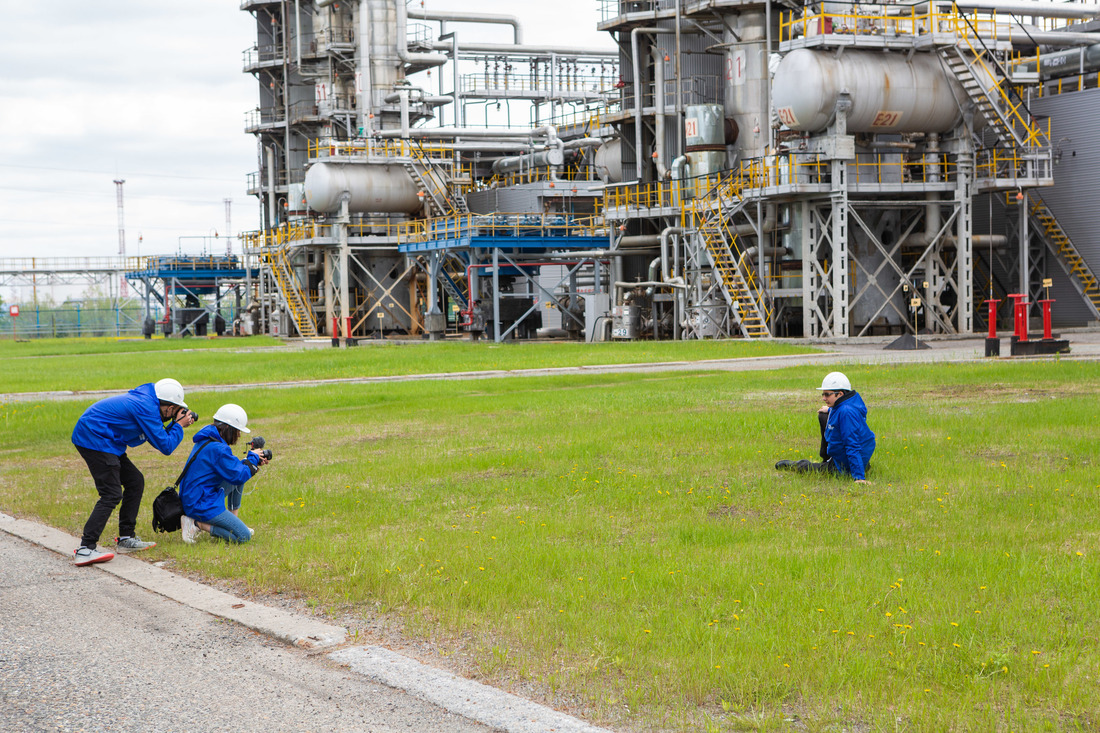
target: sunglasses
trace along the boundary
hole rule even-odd
[[[821,394],[822,397],[830,397],[837,396],[841,393],[837,392],[833,392],[823,391]]]

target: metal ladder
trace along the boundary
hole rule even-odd
[[[757,303],[758,289],[751,273],[746,278],[738,265],[738,259],[733,255],[736,250],[738,257],[743,256],[736,244],[736,235],[728,230],[723,209],[719,206],[709,211],[701,212],[695,208],[696,216],[702,220],[697,230],[706,248],[707,255],[713,269],[718,275],[724,297],[736,319],[742,335],[748,338],[769,338],[771,334],[767,324],[766,313],[762,313]]]
[[[311,308],[301,291],[297,277],[289,263],[285,247],[272,247],[264,253],[278,286],[282,300],[290,313],[296,328],[301,337],[316,337],[318,333]]]
[[[1022,101],[1013,102],[1004,89],[1005,79],[986,65],[983,59],[989,52],[983,47],[979,50],[974,48],[968,37],[964,36],[965,47],[972,55],[972,60],[961,45],[941,46],[937,52],[961,85],[982,116],[1001,142],[1013,148],[1026,148],[1046,145],[1045,135],[1021,114]]]
[[[418,143],[411,148],[412,159],[402,163],[405,169],[417,184],[419,190],[423,192],[435,213],[440,216],[461,215],[469,214],[469,210],[463,196],[453,194],[448,190],[447,176],[435,166]]]
[[[1060,262],[1077,290],[1084,298],[1094,316],[1100,321],[1100,283],[1058,222],[1054,215],[1039,195],[1029,192],[1027,202],[1031,221],[1042,233],[1042,237],[1050,249],[1057,254]]]

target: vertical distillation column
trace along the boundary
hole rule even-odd
[[[755,9],[724,17],[723,43],[726,47],[724,117],[734,120],[738,131],[735,148],[740,159],[763,157],[767,143],[770,120],[768,109],[768,80],[766,16],[763,9]]]

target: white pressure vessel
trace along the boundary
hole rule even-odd
[[[794,130],[813,132],[825,130],[834,120],[837,97],[843,90],[849,93],[853,107],[847,114],[847,132],[854,133],[948,132],[962,119],[958,100],[967,103],[967,96],[958,81],[943,68],[938,57],[931,53],[915,53],[908,60],[905,54],[849,49],[838,57],[832,52],[797,49],[786,55],[777,68],[773,84],[773,106],[781,123]]]
[[[421,208],[422,203],[418,195],[418,188],[404,168],[400,165],[327,163],[323,162],[310,166],[305,178],[305,196],[311,210],[330,214],[339,212],[341,197],[348,195],[350,213],[414,213]]]

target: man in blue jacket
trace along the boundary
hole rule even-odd
[[[144,488],[144,476],[127,456],[127,449],[147,442],[165,455],[170,455],[183,439],[183,428],[194,423],[194,414],[186,406],[182,385],[174,379],[163,379],[153,384],[144,384],[124,394],[104,399],[90,406],[77,422],[72,435],[72,442],[86,463],[100,497],[84,527],[81,545],[74,553],[74,564],[82,566],[114,559],[114,553],[97,550],[97,544],[115,507],[119,505],[119,535],[116,539],[116,548],[121,551],[140,550],[155,546],[155,542],[144,542],[135,535],[137,517]]]
[[[819,388],[824,404],[818,411],[822,437],[820,454],[824,461],[818,464],[805,459],[797,461],[781,460],[776,463],[776,469],[800,472],[825,472],[846,475],[859,483],[867,483],[866,471],[876,446],[876,438],[868,426],[866,420],[868,410],[860,395],[852,389],[849,379],[841,372],[832,372],[826,376]]]

